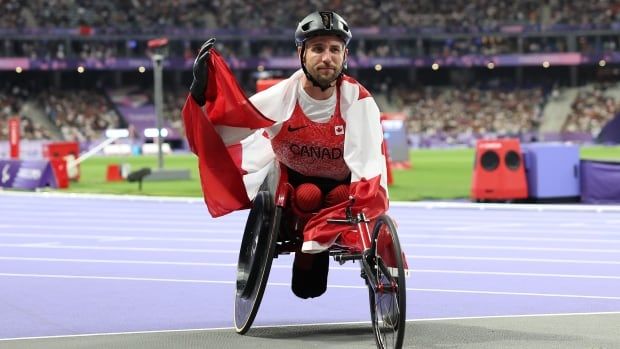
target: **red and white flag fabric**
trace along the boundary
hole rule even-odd
[[[278,134],[283,123],[291,117],[298,98],[298,85],[303,75],[301,70],[275,85],[248,98],[244,94],[224,60],[216,50],[212,50],[208,62],[208,87],[205,94],[207,103],[203,110],[189,95],[182,111],[188,142],[192,151],[197,155],[204,198],[211,216],[216,217],[238,210],[249,208],[261,184],[276,161],[270,140]],[[340,108],[345,125],[336,125],[334,133],[344,132],[344,159],[351,172],[350,195],[356,199],[352,208],[354,212],[364,211],[367,216],[372,219],[388,210],[387,172],[385,156],[382,150],[383,136],[380,120],[380,112],[373,98],[364,87],[348,76],[343,76],[340,85]],[[343,226],[327,223],[327,218],[342,218],[349,201],[321,210],[306,224],[302,252],[317,253],[330,247],[342,233]]]

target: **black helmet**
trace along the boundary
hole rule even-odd
[[[352,36],[349,26],[343,18],[335,12],[329,11],[318,11],[310,14],[300,21],[295,32],[295,37],[296,45],[300,46],[307,40],[315,36],[332,35],[338,36],[340,38],[344,41],[346,48]]]

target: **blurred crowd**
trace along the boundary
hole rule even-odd
[[[0,33],[9,33],[0,40],[0,56],[51,59],[75,58],[101,60],[119,57],[145,57],[146,40],[156,34],[175,34],[182,39],[170,40],[171,56],[192,59],[201,43],[201,36],[183,36],[191,30],[250,30],[250,37],[218,40],[217,47],[227,58],[262,58],[294,56],[296,51],[292,43],[292,34],[298,21],[312,9],[334,10],[343,15],[354,29],[367,35],[367,39],[352,40],[350,55],[358,59],[369,57],[448,57],[515,53],[578,52],[587,53],[617,52],[620,48],[620,35],[597,35],[516,35],[526,28],[549,33],[563,33],[574,28],[620,30],[620,2],[605,0],[494,1],[488,0],[448,0],[394,1],[362,0],[352,2],[319,0],[282,2],[273,0],[244,1],[240,0],[129,0],[125,1],[61,0],[0,0]],[[481,135],[512,135],[537,132],[546,95],[539,89],[498,89],[445,87],[403,88],[388,87],[376,91],[389,95],[394,105],[409,114],[408,126],[412,134],[441,140],[449,144],[459,144]],[[48,139],[56,136],[68,140],[87,141],[100,137],[102,130],[125,124],[103,91],[67,90],[35,90],[12,86],[0,88],[0,137],[5,140],[7,118],[21,113],[25,101],[34,101],[55,132],[27,115],[21,115],[22,133],[26,139]],[[605,86],[580,91],[562,131],[597,133],[619,109],[617,100],[605,94]],[[183,126],[180,113],[187,92],[185,87],[164,93],[164,118],[182,134]],[[387,37],[375,29],[379,27],[402,33],[452,33],[448,35],[429,35],[422,38]],[[24,37],[32,29],[52,33],[77,33],[81,36],[58,36],[51,38]],[[291,41],[281,41],[281,33],[290,33]],[[98,38],[100,33],[112,35]]]
[[[69,89],[64,90],[44,88],[33,86],[24,86],[5,84],[0,90],[0,140],[6,140],[8,136],[7,120],[11,117],[20,116],[21,124],[21,138],[28,140],[48,140],[52,139],[83,142],[100,139],[107,128],[118,128],[121,124],[121,118],[112,105],[101,91]]]
[[[239,30],[247,30],[240,40],[219,40],[218,47],[227,56],[260,58],[295,55],[295,49],[291,43],[293,33],[298,21],[312,9],[334,10],[344,16],[357,33],[376,34],[374,28],[389,28],[401,33],[430,33],[441,32],[454,33],[454,36],[425,38],[420,42],[415,39],[385,40],[389,33],[367,40],[353,40],[352,55],[378,57],[453,56],[471,54],[493,55],[519,52],[528,53],[580,51],[584,53],[614,51],[620,46],[619,38],[615,35],[579,36],[575,47],[570,46],[567,35],[549,36],[509,36],[525,30],[566,32],[576,29],[602,29],[615,30],[620,28],[620,4],[609,0],[553,0],[544,2],[529,0],[503,1],[477,0],[427,0],[417,1],[395,0],[391,1],[363,0],[351,2],[321,0],[286,2],[271,0],[244,1],[240,0],[219,0],[209,1],[187,0],[144,1],[36,0],[26,2],[14,0],[0,0],[0,31],[25,34],[30,30],[37,30],[41,33],[65,33],[56,39],[14,39],[7,35],[0,46],[0,56],[51,59],[79,58],[84,59],[103,59],[115,57],[145,57],[147,38],[136,39],[138,35],[175,35],[182,38],[171,43],[172,56],[192,58],[202,41],[202,34],[187,35],[192,30],[226,30],[233,33]],[[269,41],[268,36],[290,32],[291,41]],[[247,40],[247,34],[257,36],[261,40]],[[112,34],[104,39],[99,34]],[[69,33],[81,35],[67,37]]]
[[[395,96],[396,102],[408,117],[408,130],[414,140],[421,143],[413,146],[430,146],[423,142],[436,142],[448,145],[468,145],[476,139],[487,136],[503,137],[507,136],[518,137],[536,132],[540,124],[545,97],[541,88],[503,90],[471,88],[462,89],[450,88],[427,87],[418,89],[399,89]]]
[[[17,86],[10,87],[6,86],[0,90],[0,139],[4,140],[8,139],[8,119],[14,117],[20,117],[20,134],[22,139],[32,140],[41,139],[51,139],[52,135],[49,130],[37,122],[26,116],[21,112],[25,102],[31,99],[31,95],[28,89]]]
[[[179,134],[185,134],[181,111],[184,104],[188,95],[187,89],[183,88],[179,88],[174,90],[165,90],[164,95],[163,117],[169,124],[169,125],[179,132]]]
[[[571,107],[571,111],[562,127],[562,132],[580,133],[583,132],[590,134],[593,138],[597,136],[608,121],[609,122],[620,110],[620,99],[617,99],[613,96],[606,93],[609,85],[603,84],[595,84],[584,87],[580,89],[576,98]]]
[[[217,0],[211,1],[189,0],[98,1],[92,0],[33,0],[26,2],[15,0],[1,0],[0,5],[0,28],[63,28],[90,27],[100,29],[110,28],[120,32],[153,32],[168,28],[219,28],[266,29],[293,28],[299,20],[312,9],[335,10],[345,17],[352,27],[370,27],[375,26],[416,28],[431,27],[449,31],[474,31],[495,30],[503,26],[516,25],[534,25],[545,27],[560,25],[606,28],[619,20],[620,4],[607,0],[552,0],[543,2],[532,0],[499,1],[481,0],[423,0],[419,1],[397,0],[392,1],[362,0],[352,2],[319,0],[292,1],[286,2],[271,0],[244,1],[240,0]]]
[[[542,113],[547,97],[542,88],[512,89],[433,87],[406,88],[401,86],[385,93],[378,91],[374,94],[387,98],[393,110],[402,111],[407,117],[407,127],[413,147],[423,147],[461,145],[473,145],[476,139],[487,137],[517,137],[528,140],[535,140],[542,119]],[[57,139],[86,142],[100,139],[107,128],[118,128],[127,124],[118,113],[103,91],[68,90],[64,91],[46,89],[35,93],[24,88],[0,89],[0,139],[8,139],[7,121],[9,117],[20,116],[23,139]],[[620,100],[606,93],[606,85],[598,84],[583,86],[572,104],[572,109],[560,131],[566,133],[589,133],[594,139],[600,131],[620,110]],[[174,90],[166,89],[164,95],[164,119],[180,134],[184,134],[181,110],[187,96],[187,90],[180,88]],[[41,123],[23,112],[26,101],[32,101],[49,123]]]
[[[118,128],[120,124],[120,118],[119,116],[105,97],[103,93],[95,91],[77,90],[44,90],[36,96],[36,100],[46,116],[60,131],[64,140],[68,140],[82,142],[96,140],[101,138],[104,131],[109,128]]]

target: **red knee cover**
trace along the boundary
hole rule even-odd
[[[323,195],[319,187],[313,184],[309,183],[304,183],[295,188],[295,203],[297,207],[302,211],[307,212],[314,212],[318,211],[321,206],[323,199]]]
[[[325,206],[330,207],[348,200],[349,198],[349,184],[341,184],[336,187],[329,192],[326,196],[325,201]]]

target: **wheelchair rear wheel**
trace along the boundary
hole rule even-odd
[[[268,279],[275,251],[282,209],[275,206],[273,195],[266,191],[260,191],[253,202],[253,206],[248,216],[240,249],[237,268],[237,276],[234,318],[235,327],[238,334],[245,334],[250,328],[258,311]]]
[[[372,257],[369,262],[373,277],[367,277],[369,292],[371,317],[373,330],[376,342],[378,348],[402,348],[404,337],[406,314],[406,295],[405,274],[403,257],[395,225],[391,218],[385,215],[378,217],[372,233]]]

